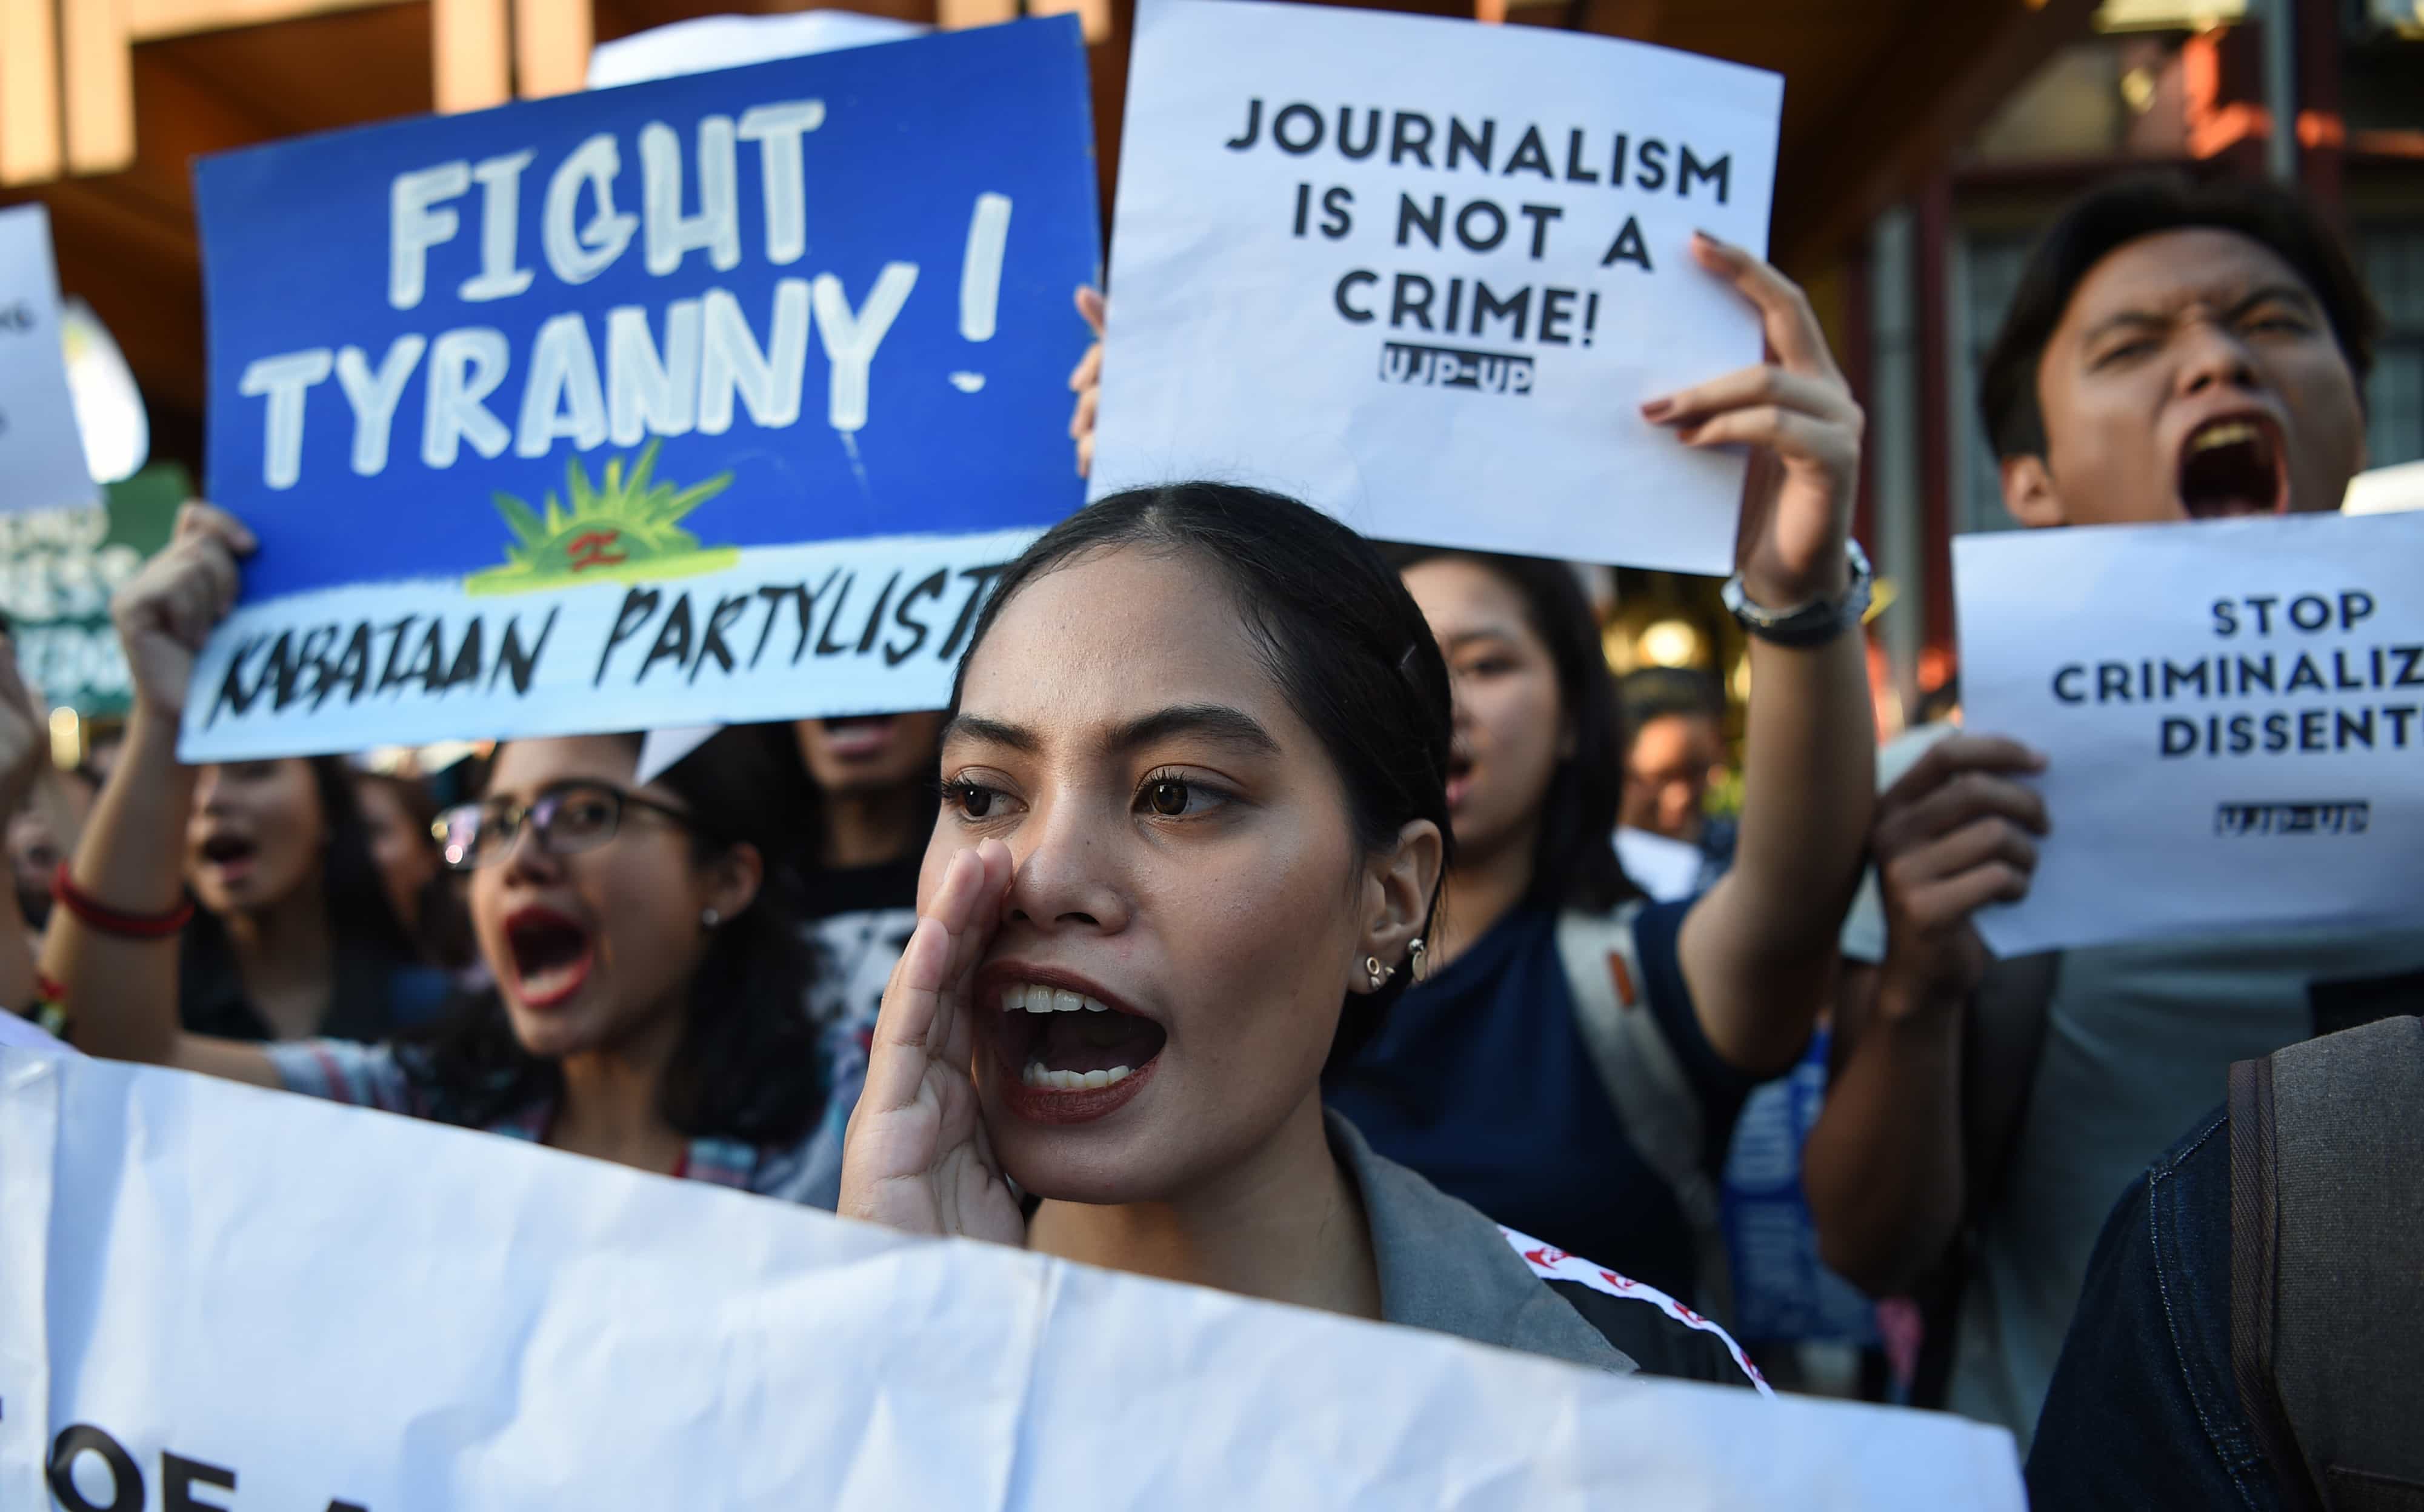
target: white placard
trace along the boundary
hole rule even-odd
[[[1093,492],[1199,475],[1259,484],[1300,496],[1374,536],[1711,573],[1730,571],[1743,471],[1741,456],[1693,453],[1638,417],[1639,402],[1759,360],[1762,339],[1748,305],[1690,261],[1694,230],[1764,249],[1783,81],[1778,75],[1654,47],[1559,30],[1241,0],[1146,0],[1139,8],[1111,260],[1114,274]]]
[[[92,504],[100,499],[83,447],[69,389],[59,323],[60,303],[46,208],[39,203],[0,210],[0,511],[30,511]]]
[[[1966,724],[1971,731],[2013,736],[2049,754],[2041,784],[2052,822],[2027,900],[1981,913],[1983,936],[2001,954],[2252,928],[2413,920],[2424,889],[2424,516],[2323,517],[2066,529],[1960,537],[1954,546]]]
[[[72,1427],[74,1482],[91,1506],[222,1504],[244,1512],[617,1507],[951,1509],[1523,1508],[1588,1505],[2020,1509],[2010,1436],[1948,1417],[1617,1378],[1450,1339],[1095,1270],[996,1246],[925,1241],[707,1186],[657,1178],[512,1141],[171,1073],[0,1049],[0,1506],[52,1506],[45,1466]],[[150,1499],[112,1495],[105,1441],[144,1479]]]

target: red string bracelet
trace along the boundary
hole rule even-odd
[[[54,899],[85,925],[104,933],[136,939],[157,939],[177,935],[193,916],[194,905],[189,897],[166,914],[139,915],[118,911],[85,893],[73,883],[68,862],[62,862],[54,874],[52,888]]]

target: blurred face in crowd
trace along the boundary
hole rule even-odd
[[[372,853],[392,911],[408,931],[418,927],[422,895],[441,866],[425,823],[417,818],[391,779],[366,778],[356,783],[357,798],[368,833]]]
[[[30,805],[8,821],[6,839],[20,909],[28,924],[39,930],[45,923],[53,901],[52,880],[66,853],[47,817]]]
[[[932,781],[933,746],[944,716],[939,710],[915,713],[800,721],[794,725],[802,758],[820,789],[829,796],[843,797],[884,792]]]
[[[68,837],[56,833],[48,806],[39,802],[29,804],[8,822],[6,840],[22,914],[29,924],[39,929],[45,923],[53,901],[51,884],[56,868],[72,849]],[[88,820],[96,795],[91,783],[80,772],[62,772],[50,779],[57,784],[56,790],[71,820],[79,827]]]
[[[1563,711],[1554,659],[1527,615],[1523,597],[1512,583],[1474,559],[1445,555],[1423,561],[1406,570],[1403,581],[1439,640],[1453,685],[1455,741],[1447,794],[1461,864],[1476,864],[1516,849],[1529,855],[1549,788],[1558,762],[1571,755],[1573,738]]]
[[[2049,444],[2046,456],[2008,458],[2002,467],[2006,502],[2029,526],[2140,522],[2338,509],[2350,478],[2364,467],[2363,424],[2356,384],[2319,301],[2288,263],[2259,243],[2235,232],[2200,227],[2148,235],[2112,251],[2081,281],[2039,363],[2038,392]]]
[[[734,918],[754,895],[759,876],[758,852],[742,844],[703,860],[693,833],[675,817],[626,802],[615,818],[614,793],[631,793],[681,812],[687,805],[661,783],[632,788],[635,752],[630,741],[608,736],[518,740],[499,750],[480,820],[492,844],[502,834],[503,810],[560,798],[558,843],[555,854],[527,822],[502,854],[471,871],[470,904],[475,933],[519,1042],[535,1056],[552,1057],[619,1048],[677,1027],[691,980],[712,935],[704,910]]]
[[[1697,842],[1702,827],[1707,791],[1722,761],[1723,746],[1717,721],[1704,714],[1672,713],[1647,720],[1635,733],[1628,753],[1619,823],[1687,842]]]
[[[201,905],[218,915],[267,910],[319,883],[328,835],[311,764],[300,757],[205,766],[200,772],[187,834],[186,875]]]
[[[1031,581],[1010,601],[966,667],[960,711],[943,743],[944,801],[925,863],[919,906],[929,906],[953,855],[990,837],[1005,841],[1017,864],[1000,928],[981,969],[975,1078],[995,1151],[1022,1187],[1056,1199],[1102,1203],[1173,1200],[1250,1158],[1318,1096],[1318,1079],[1349,985],[1359,982],[1363,909],[1378,906],[1335,766],[1275,682],[1219,571],[1187,555],[1125,547],[1080,557]]]

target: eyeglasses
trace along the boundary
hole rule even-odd
[[[597,849],[617,835],[626,808],[645,808],[695,832],[698,821],[690,814],[603,783],[578,781],[550,786],[526,805],[500,799],[447,808],[431,826],[447,867],[457,871],[484,867],[508,856],[525,826],[533,830],[543,852],[559,857]]]

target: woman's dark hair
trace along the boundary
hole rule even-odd
[[[1522,901],[1529,907],[1605,912],[1640,894],[1619,862],[1613,844],[1622,796],[1626,733],[1615,680],[1606,663],[1599,625],[1573,570],[1564,564],[1541,559],[1426,547],[1393,546],[1385,552],[1400,574],[1424,562],[1444,558],[1465,561],[1491,572],[1514,590],[1523,605],[1526,621],[1550,653],[1558,687],[1560,712],[1572,730],[1572,753],[1556,764],[1541,802],[1530,886]]]
[[[2131,241],[2168,231],[2207,228],[2229,231],[2263,246],[2289,264],[2318,300],[2361,390],[2382,320],[2340,239],[2316,211],[2294,192],[2263,183],[2229,177],[2198,182],[2175,171],[2130,173],[2101,183],[2069,203],[2032,250],[2004,320],[1983,366],[1979,394],[1980,415],[1998,456],[2042,455],[2049,444],[2036,389],[2042,356],[2081,282],[2106,256]]]
[[[1329,517],[1284,496],[1239,485],[1196,481],[1121,492],[1088,506],[1040,537],[1003,573],[977,621],[951,695],[956,714],[967,666],[1006,607],[1027,586],[1053,570],[1093,553],[1125,547],[1199,558],[1221,572],[1283,696],[1319,739],[1340,776],[1355,839],[1369,851],[1391,846],[1407,821],[1428,819],[1452,854],[1453,835],[1444,794],[1452,731],[1447,674],[1433,634],[1399,579],[1369,542]],[[1331,1054],[1334,1065],[1359,1050],[1412,977],[1401,968],[1378,993],[1348,995]],[[1436,926],[1436,896],[1423,933]]]
[[[760,1146],[789,1146],[805,1137],[824,1109],[824,1079],[805,998],[815,969],[799,899],[802,882],[794,867],[806,778],[785,726],[726,727],[655,779],[679,797],[695,831],[694,853],[705,862],[744,842],[758,850],[764,878],[753,902],[717,927],[690,985],[689,1003],[659,1096],[662,1114],[683,1136],[723,1138]],[[562,1092],[561,1067],[524,1049],[516,1038],[495,988],[467,999],[430,1033],[398,1044],[399,1061],[429,1095],[435,1114],[445,1122],[482,1127]],[[641,737],[626,736],[636,755]]]
[[[417,925],[412,931],[423,958],[451,972],[469,968],[477,955],[468,915],[455,878],[444,869],[441,863],[420,891]],[[415,841],[426,850],[433,862],[438,862],[441,851],[432,827],[441,809],[427,782],[395,773],[364,771],[352,773],[358,789],[376,788],[392,795],[406,815]]]
[[[337,965],[326,1031],[347,1037],[382,1031],[386,1027],[392,975],[421,963],[420,949],[391,908],[372,851],[369,829],[361,813],[346,761],[334,756],[308,759],[323,826],[325,850],[321,883]],[[181,938],[180,1001],[194,1007],[240,990],[234,953],[223,922],[207,910],[198,910]]]

